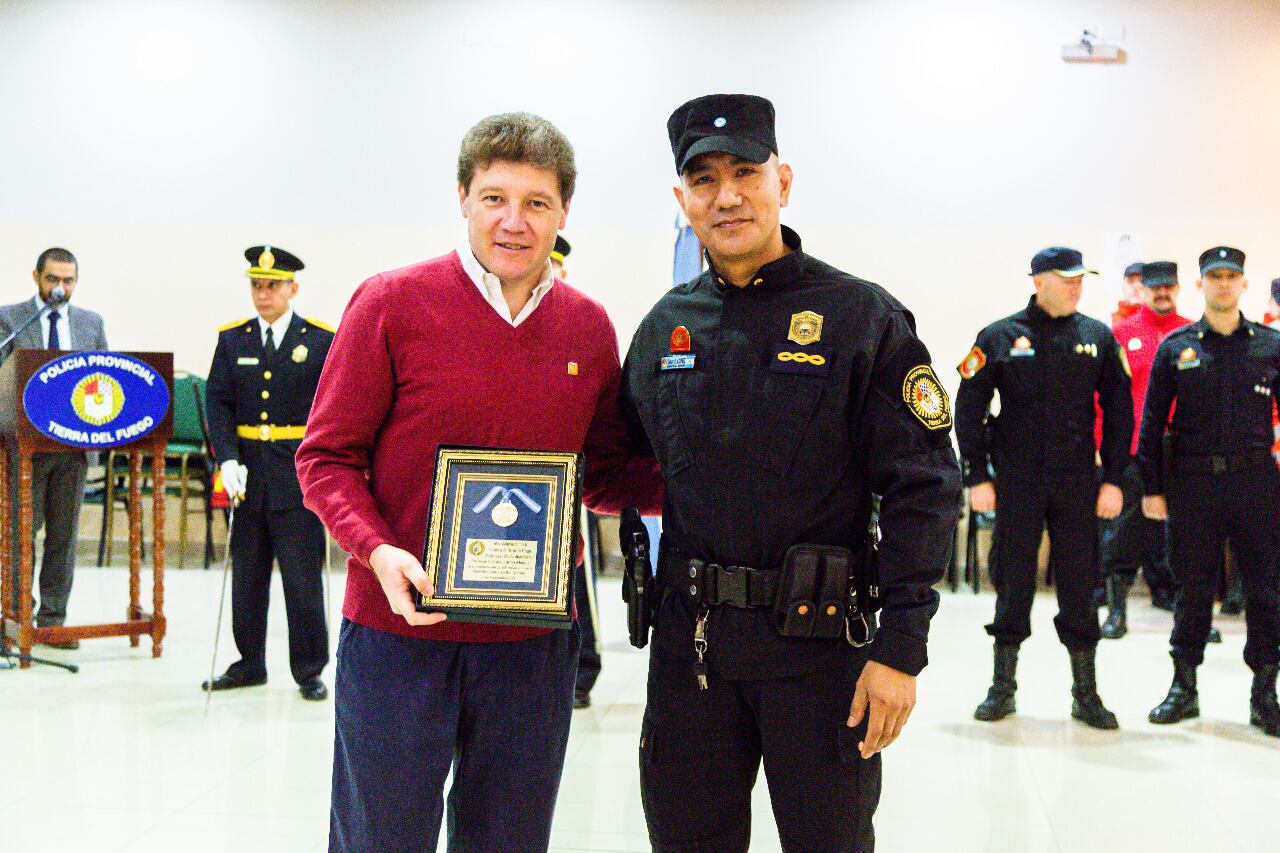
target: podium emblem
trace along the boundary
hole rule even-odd
[[[109,423],[119,415],[124,405],[125,395],[119,383],[113,378],[103,373],[95,372],[80,380],[75,386],[72,396],[72,405],[77,415],[87,423],[98,426]]]
[[[144,361],[122,353],[91,351],[72,351],[46,362],[32,374],[23,390],[23,410],[28,420],[40,433],[62,444],[85,449],[103,449],[123,446],[140,440],[159,426],[166,418],[171,402],[168,382]]]

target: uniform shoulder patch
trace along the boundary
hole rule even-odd
[[[221,332],[237,328],[248,322],[251,318],[243,318],[224,325],[218,328],[218,332]]]
[[[307,323],[311,325],[331,333],[336,333],[336,328],[322,321],[308,317],[304,318]]]
[[[971,379],[987,364],[987,357],[981,348],[975,345],[970,352],[957,367],[957,370],[963,379]]]
[[[926,364],[914,367],[907,373],[903,386],[903,399],[912,413],[918,419],[930,430],[946,429],[952,425],[951,405],[946,393],[930,366]]]

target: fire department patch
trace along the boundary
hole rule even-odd
[[[951,427],[952,421],[950,401],[932,369],[929,365],[919,365],[909,371],[903,383],[903,399],[913,414],[931,431]]]
[[[958,366],[957,369],[963,379],[971,379],[984,367],[987,362],[987,357],[980,347],[975,345],[971,351]]]

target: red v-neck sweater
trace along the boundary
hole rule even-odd
[[[614,513],[631,504],[653,513],[660,507],[662,482],[654,460],[628,457],[626,432],[617,408],[620,374],[616,332],[601,305],[558,280],[531,315],[516,328],[498,315],[466,274],[455,252],[439,258],[375,276],[362,283],[350,300],[325,364],[296,464],[306,503],[321,518],[339,544],[351,554],[343,612],[353,622],[397,634],[444,640],[481,642],[518,640],[545,633],[546,629],[447,622],[432,626],[411,626],[392,611],[367,559],[377,546],[386,542],[420,556],[425,538],[437,446],[443,444],[585,452],[584,503],[598,511]]]

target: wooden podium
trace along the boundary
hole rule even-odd
[[[0,367],[0,574],[0,603],[3,615],[0,640],[8,650],[14,643],[25,656],[36,642],[61,642],[102,637],[129,636],[131,645],[137,647],[141,635],[151,636],[153,657],[160,657],[166,624],[163,610],[165,450],[172,431],[172,401],[162,420],[140,440],[102,448],[128,454],[129,502],[129,601],[124,622],[102,624],[35,628],[32,623],[33,554],[32,455],[44,452],[85,452],[80,448],[63,443],[39,431],[25,414],[24,391],[29,380],[53,359],[71,354],[67,351],[18,349]],[[140,603],[140,579],[142,560],[142,500],[143,455],[150,456],[153,499],[153,588],[151,613],[144,612]],[[172,353],[118,353],[144,363],[167,385],[171,402],[173,389]],[[17,567],[13,565],[10,470],[17,465],[20,556]],[[30,664],[24,659],[20,665],[26,669]],[[111,512],[104,499],[104,512]]]

